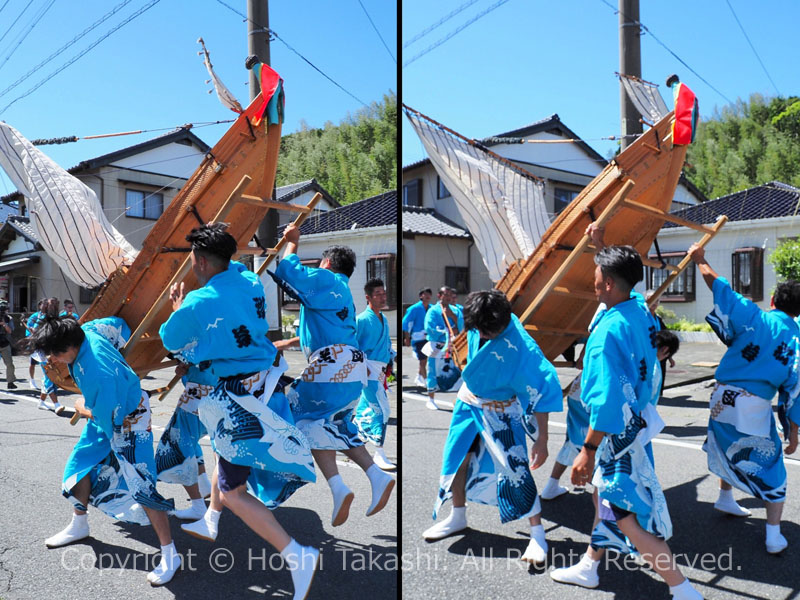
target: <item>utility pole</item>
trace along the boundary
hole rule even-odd
[[[619,73],[641,78],[641,56],[640,41],[641,29],[639,23],[639,0],[619,0],[619,41],[620,45],[619,56]],[[638,111],[628,97],[623,86],[620,81],[621,150],[623,150],[635,140],[626,136],[633,134],[641,134],[643,130]]]
[[[247,0],[248,30],[248,55],[257,57],[262,64],[270,65],[269,30],[269,19],[268,0]],[[276,210],[269,210],[257,229],[256,235],[261,245],[268,248],[277,246],[278,215]],[[279,302],[280,292],[277,292],[274,304],[277,309],[277,322],[272,322],[268,336],[273,341],[282,337],[280,304]],[[260,87],[255,75],[255,71],[251,69],[249,76],[250,99],[251,101],[260,93]],[[273,185],[272,195],[271,199],[275,199],[275,185]]]

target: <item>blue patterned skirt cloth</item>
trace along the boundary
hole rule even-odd
[[[275,508],[285,501],[300,487],[316,480],[313,462],[308,441],[296,426],[285,395],[276,388],[280,376],[286,368],[286,362],[281,358],[281,366],[262,371],[245,378],[222,378],[214,391],[200,401],[198,410],[200,419],[208,432],[215,452],[230,463],[252,468],[247,483],[249,491],[269,508]]]
[[[503,409],[481,408],[457,400],[455,405],[444,451],[439,491],[432,515],[435,520],[441,506],[452,497],[452,482],[458,469],[468,454],[477,435],[479,440],[477,453],[472,453],[468,467],[466,491],[468,501],[498,507],[502,523],[536,515],[541,511],[537,490],[530,471],[526,443],[526,434],[522,424],[522,410],[520,404],[515,400],[504,403]]]
[[[195,412],[191,412],[192,407],[196,410],[200,400],[214,389],[209,385],[187,384],[178,405],[161,437],[155,453],[158,480],[188,486],[196,484],[198,480],[198,466],[203,464],[203,454],[198,440],[208,433]]]
[[[384,384],[386,378],[384,364],[378,379],[369,379],[366,387],[362,390],[360,400],[354,411],[354,421],[362,439],[380,447],[384,444],[390,413],[389,401]],[[370,364],[371,369],[376,367]]]
[[[91,481],[90,504],[115,519],[145,525],[150,522],[142,507],[164,511],[174,510],[174,501],[163,497],[156,491],[156,468],[153,449],[153,437],[151,429],[151,415],[148,395],[143,393],[139,406],[124,419],[123,425],[115,426],[112,439],[108,438],[93,420],[88,420],[66,464],[61,491],[80,510],[88,509],[71,494],[72,488],[88,474]]]

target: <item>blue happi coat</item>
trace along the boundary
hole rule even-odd
[[[409,306],[404,315],[402,321],[402,330],[410,334],[412,341],[420,340],[425,338],[425,319],[427,311],[430,307],[426,308],[421,300]]]
[[[141,507],[163,510],[174,510],[174,502],[163,498],[155,489],[156,471],[153,449],[149,400],[142,392],[139,380],[109,339],[96,332],[98,323],[91,322],[84,325],[85,338],[73,363],[69,365],[69,371],[84,398],[86,407],[92,411],[93,418],[87,422],[66,464],[62,486],[63,494],[82,510],[87,508],[71,495],[71,489],[88,474],[91,482],[90,503],[114,518],[147,525],[148,519]]]
[[[293,382],[287,392],[296,421],[313,448],[342,450],[363,444],[353,421],[353,411],[359,400],[361,392],[366,383],[366,367],[363,354],[358,348],[355,308],[347,276],[326,269],[303,266],[295,253],[281,259],[274,276],[297,297],[301,305],[300,312],[299,335],[301,347],[310,363],[302,375]],[[331,379],[319,371],[334,363],[344,376]]]
[[[363,439],[371,442],[378,446],[382,446],[385,439],[386,429],[390,414],[387,394],[384,386],[387,365],[393,361],[396,354],[392,347],[387,319],[381,313],[377,314],[369,307],[357,316],[358,347],[366,356],[369,370],[367,386],[362,390],[359,402],[354,412],[354,420]]]
[[[582,399],[589,407],[591,429],[607,433],[596,454],[597,463],[592,483],[598,488],[600,500],[635,514],[639,523],[645,530],[664,539],[671,537],[671,524],[664,496],[653,467],[652,455],[647,448],[649,440],[657,431],[647,432],[648,425],[652,430],[660,420],[655,409],[662,374],[656,357],[656,336],[659,326],[639,294],[634,294],[631,298],[608,309],[600,315],[587,341],[582,378]],[[610,509],[605,511],[601,505],[601,519],[613,521]]]
[[[440,391],[445,392],[454,388],[462,374],[449,354],[436,357],[429,355],[427,363],[427,385],[428,391]],[[439,302],[429,308],[425,316],[425,332],[429,343],[439,348],[445,348],[451,340],[445,320],[442,304]],[[456,318],[456,322],[449,324],[454,333],[464,330],[463,313],[457,305],[451,304],[450,308]]]
[[[558,412],[563,409],[560,384],[555,370],[513,314],[510,323],[499,336],[482,344],[477,330],[468,330],[468,361],[462,375],[464,383],[455,404],[444,450],[439,492],[432,515],[435,519],[441,505],[452,497],[452,480],[478,437],[478,452],[471,453],[466,485],[467,499],[473,502],[498,506],[501,523],[540,513],[538,495],[530,471],[526,446],[526,435],[534,441],[538,435],[537,413]],[[461,400],[464,387],[483,405]],[[501,410],[497,404],[485,404],[487,400],[504,404]]]
[[[211,439],[213,450],[232,464],[251,467],[247,488],[271,509],[284,501],[303,484],[315,480],[313,463],[307,441],[294,425],[285,395],[276,386],[280,375],[286,368],[286,362],[274,366],[277,350],[267,337],[266,304],[263,287],[258,276],[232,260],[228,269],[214,276],[202,287],[187,294],[182,304],[159,329],[164,347],[184,362],[196,365],[218,379],[215,390],[199,402],[198,414]]]
[[[768,502],[781,502],[785,498],[786,476],[782,447],[770,405],[775,393],[779,394],[779,413],[795,424],[800,423],[800,381],[798,365],[800,361],[800,330],[794,318],[779,310],[763,311],[756,304],[733,291],[725,277],[717,277],[712,286],[715,307],[706,319],[728,348],[715,374],[719,386],[726,386],[712,393],[708,438],[704,448],[707,452],[710,470],[734,486]],[[746,431],[746,427],[738,427],[729,416],[748,400],[760,408],[767,426],[757,433]]]

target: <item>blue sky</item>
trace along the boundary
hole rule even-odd
[[[509,0],[402,70],[402,99],[406,104],[470,138],[480,138],[515,129],[557,113],[563,122],[605,157],[616,143],[597,139],[619,133],[619,82],[614,74],[619,68],[617,0],[567,0],[556,3],[542,0]],[[797,66],[800,47],[797,25],[800,21],[800,3],[789,0],[744,0],[640,1],[640,21],[662,42],[718,91],[712,89],[676,59],[648,33],[641,37],[642,78],[658,84],[669,108],[673,103],[663,84],[668,74],[675,73],[696,92],[702,117],[709,117],[715,109],[756,92],[769,96],[800,95],[800,70]],[[465,0],[444,0],[434,4],[421,0],[402,1],[403,32],[401,44],[465,3]],[[497,0],[480,0],[404,50],[404,62],[491,6]],[[402,123],[402,165],[426,157],[421,144],[404,116]],[[733,16],[729,2],[778,90],[766,75]]]
[[[217,74],[245,106],[249,101],[248,74],[243,65],[247,53],[247,26],[243,18],[216,0],[161,0],[32,93],[3,111],[4,107],[151,0],[133,0],[120,11],[0,99],[0,117],[30,139],[76,135],[81,136],[142,129],[169,128],[186,123],[210,122],[235,117],[209,91],[208,76],[198,51],[197,37],[204,38]],[[379,100],[390,91],[397,92],[397,67],[370,23],[358,0],[271,0],[270,5],[270,27],[291,46],[366,105]],[[10,0],[0,14],[0,41],[0,92],[100,18],[123,0],[56,0],[15,51],[14,47],[33,18],[53,0],[35,0],[13,28],[8,28],[30,0]],[[277,39],[271,43],[271,64],[285,80],[286,104],[285,134],[298,129],[302,120],[313,128],[338,122],[364,105],[333,85]],[[163,132],[40,147],[65,169],[83,160],[153,138]],[[392,53],[397,59],[397,2],[393,0],[360,0]],[[212,146],[230,125],[219,125],[194,129],[198,136]],[[246,0],[225,0],[226,4],[246,15]],[[4,174],[0,178],[0,196],[14,190]]]

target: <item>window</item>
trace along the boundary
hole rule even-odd
[[[437,199],[441,199],[450,197],[451,195],[439,176],[437,176],[438,187],[437,192]]]
[[[670,284],[661,297],[661,302],[689,302],[695,300],[695,266],[691,262],[688,267]],[[671,273],[666,269],[647,266],[647,289],[658,289]],[[685,251],[684,252],[662,253],[663,260],[668,264],[677,266],[686,255]],[[651,259],[658,260],[658,255],[650,255]]]
[[[557,215],[562,211],[578,196],[579,192],[577,191],[564,188],[555,187],[554,190],[554,211]]]
[[[382,280],[387,294],[387,299],[386,301],[388,310],[395,310],[397,306],[396,254],[382,254],[369,257],[366,264],[366,269],[367,280],[377,278]]]
[[[300,310],[300,305],[296,300],[290,296],[282,289],[280,291],[280,297],[281,305],[288,310]],[[317,258],[315,259],[301,259],[301,263],[303,266],[315,268],[320,266],[321,258]]]
[[[157,220],[161,215],[163,211],[163,194],[159,193],[151,193],[139,190],[126,189],[126,216],[140,218]]]
[[[416,206],[420,207],[423,206],[422,199],[422,190],[421,179],[413,179],[403,186],[403,206]]]
[[[445,285],[454,288],[459,295],[469,293],[469,273],[467,267],[453,267],[449,266],[445,268]]]
[[[763,249],[757,247],[737,248],[732,255],[732,286],[735,291],[756,302],[763,300]]]

